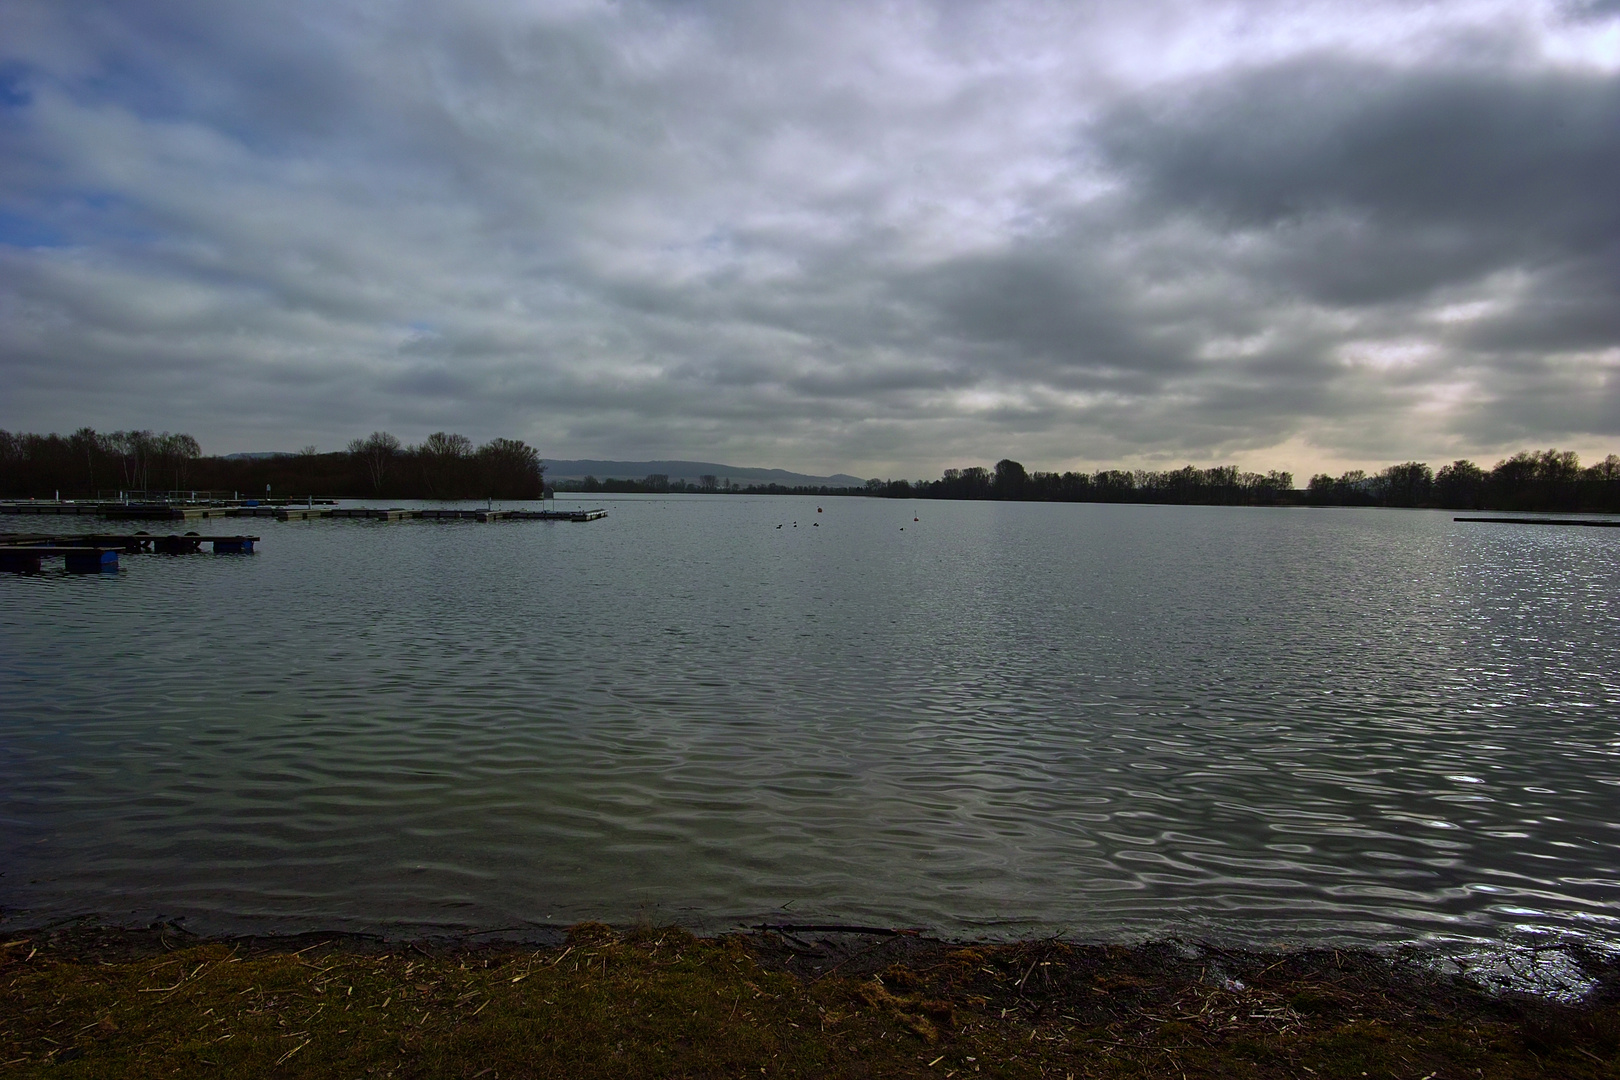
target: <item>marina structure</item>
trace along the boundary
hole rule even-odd
[[[434,509],[338,507],[333,500],[273,503],[250,501],[172,501],[150,502],[116,501],[32,500],[0,503],[0,515],[91,515],[107,520],[134,521],[186,521],[216,518],[269,518],[282,521],[334,518],[359,518],[389,521],[416,520],[525,521],[541,520],[583,522],[607,517],[606,509],[572,510],[550,510],[455,508]]]
[[[213,518],[271,518],[281,521],[324,519],[372,520],[394,522],[409,520],[494,522],[499,521],[592,521],[607,516],[604,509],[568,511],[479,508],[441,508],[431,509],[338,507],[332,500],[282,504],[203,502],[108,502],[57,500],[0,503],[0,515],[93,515],[109,521],[189,521]],[[121,533],[0,532],[0,571],[38,573],[48,559],[62,558],[65,569],[75,573],[98,573],[118,571],[120,554],[200,554],[206,544],[217,555],[253,553],[260,537],[253,535],[156,534],[138,531]]]

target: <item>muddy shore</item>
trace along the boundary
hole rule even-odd
[[[1120,1077],[1399,1078],[1620,1077],[1620,963],[1595,956],[1574,955],[1592,989],[1578,1003],[1491,992],[1417,953],[1319,949],[1258,953],[1178,941],[1126,946],[1040,940],[1005,943],[951,942],[916,934],[786,926],[704,939],[668,926],[617,930],[588,922],[554,944],[458,938],[402,942],[348,935],[200,939],[168,925],[137,930],[77,924],[0,941],[0,1074],[102,1077],[223,1075],[309,1077]]]

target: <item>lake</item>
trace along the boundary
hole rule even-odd
[[[0,575],[0,905],[15,926],[92,912],[117,923],[179,918],[199,932],[329,929],[423,932],[554,927],[587,918],[682,923],[702,930],[766,921],[874,923],[985,937],[1053,933],[1118,940],[1171,933],[1249,943],[1498,940],[1533,932],[1620,942],[1620,531],[1461,523],[1434,512],[938,502],[736,496],[564,498],[611,511],[597,523],[201,521],[185,528],[263,536],[253,556],[125,556],[116,576]],[[0,529],[93,528],[92,519],[8,518]]]

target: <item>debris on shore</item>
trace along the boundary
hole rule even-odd
[[[1593,989],[1578,1003],[1491,992],[1418,956],[1360,950],[1234,951],[1176,941],[1127,946],[1047,940],[964,944],[915,935],[787,926],[704,939],[668,926],[620,931],[586,922],[555,944],[453,940],[394,942],[348,935],[202,940],[162,926],[142,931],[77,926],[0,941],[0,1074],[147,1078],[202,1075],[320,1077],[1059,1077],[1409,1078],[1620,1077],[1620,965],[1598,956],[1579,958]]]

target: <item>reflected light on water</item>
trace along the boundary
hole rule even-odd
[[[116,577],[8,576],[0,580],[0,904],[18,921],[94,912],[122,921],[186,915],[197,929],[497,927],[650,918],[710,928],[790,910],[796,919],[926,926],[946,933],[1216,934],[1254,942],[1494,937],[1529,929],[1615,938],[1620,695],[1620,535],[1452,522],[1448,514],[822,499],[719,497],[616,498],[598,523],[255,522],[264,542],[253,557],[128,557]]]

